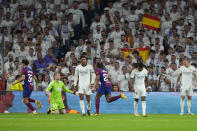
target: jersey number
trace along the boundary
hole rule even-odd
[[[103,74],[104,80],[104,81],[108,81],[108,75],[107,74]]]
[[[31,83],[32,83],[32,72],[30,71],[28,71],[28,82]]]

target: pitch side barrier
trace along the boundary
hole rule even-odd
[[[147,95],[147,113],[158,114],[176,114],[180,113],[180,97],[179,92],[152,92],[148,94]],[[0,91],[0,111],[1,113],[5,111],[3,110],[7,110],[11,113],[23,113],[28,112],[28,111],[27,107],[23,104],[22,100],[22,92],[18,91],[9,92],[7,91]],[[128,98],[128,100],[120,99],[116,101],[111,103],[107,103],[105,99],[105,96],[102,96],[100,104],[100,113],[133,113],[133,104],[134,100],[133,97],[133,93],[129,92],[125,93]],[[42,103],[42,108],[37,111],[40,113],[46,113],[47,110],[49,106],[48,99],[48,98],[43,91],[34,91],[31,96],[33,99],[40,100]],[[80,111],[79,101],[79,97],[67,93],[66,95],[68,107],[75,110]],[[197,114],[197,92],[194,92],[191,111],[195,114]],[[93,93],[91,97],[92,102],[91,105],[91,112],[94,113],[95,111],[95,95],[97,94]],[[113,92],[111,96],[119,94],[119,92]],[[139,103],[139,109],[140,109],[139,113],[141,113],[141,103]],[[186,103],[185,105],[185,112],[186,110]],[[35,103],[34,106],[36,107]]]

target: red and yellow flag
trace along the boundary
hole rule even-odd
[[[131,54],[132,54],[134,50],[137,50],[139,52],[139,56],[141,56],[145,64],[146,61],[149,57],[149,48],[151,47],[147,46],[144,48],[122,48],[119,50],[123,53],[124,57],[125,58]]]
[[[128,56],[133,53],[134,49],[135,48],[121,48],[120,50],[123,54],[124,55],[124,59]]]
[[[143,26],[143,27],[154,30],[158,31],[158,30],[160,26],[160,18],[146,14],[144,14],[142,22]]]
[[[146,61],[149,57],[149,48],[151,47],[147,46],[144,48],[139,48],[135,49],[138,50],[139,54],[139,56],[141,56],[145,64]]]

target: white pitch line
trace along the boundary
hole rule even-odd
[[[62,121],[71,121],[84,120],[93,121],[104,120],[102,119],[96,119],[98,118],[94,119],[91,119],[92,118],[93,118],[92,116],[90,119],[88,119],[86,118],[82,119],[84,118],[70,119],[60,119],[50,118],[52,119],[45,118],[47,119],[39,118],[38,120],[47,120]],[[145,119],[147,118],[143,119],[136,119],[130,118],[132,119],[105,119],[105,121],[119,121],[123,120],[136,121],[152,121],[150,122],[155,121],[170,121],[168,120],[157,120],[153,119],[155,120],[151,119]],[[0,118],[1,119],[8,120],[13,119],[28,120],[36,120],[38,119],[30,118],[32,119],[25,118],[21,118],[15,117],[17,118],[11,117],[13,118]]]

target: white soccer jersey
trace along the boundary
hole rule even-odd
[[[182,74],[181,79],[181,88],[188,89],[188,88],[192,88],[192,85],[193,81],[192,83],[194,72],[195,74],[195,67],[191,66],[188,67],[182,66],[179,68],[179,73],[181,73]]]
[[[131,74],[130,77],[134,79],[134,88],[145,88],[145,77],[149,76],[148,75],[148,73],[146,69],[144,67],[142,71],[137,70],[139,69],[134,69]]]
[[[78,81],[78,86],[84,88],[89,87],[89,86],[91,82],[94,83],[94,78],[92,77],[92,73],[94,73],[94,70],[92,65],[88,64],[86,66],[82,66],[81,64],[77,66],[75,70],[74,84],[76,87]]]

